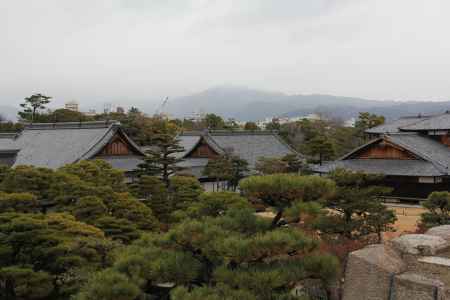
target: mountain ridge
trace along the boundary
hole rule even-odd
[[[388,119],[395,119],[405,115],[437,113],[450,109],[450,101],[435,102],[427,101],[406,101],[384,100],[375,100],[356,97],[338,96],[323,94],[297,94],[291,95],[279,92],[266,91],[234,86],[220,86],[197,93],[173,99],[167,107],[167,112],[174,117],[186,117],[199,112],[218,114],[225,118],[232,118],[243,121],[253,121],[273,117],[293,117],[305,115],[312,113],[322,113],[334,118],[348,119],[357,117],[359,112],[364,111],[384,115]]]

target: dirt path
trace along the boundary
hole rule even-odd
[[[406,232],[415,232],[417,228],[417,225],[420,219],[420,214],[426,211],[425,209],[417,206],[406,205],[396,204],[388,204],[387,206],[395,211],[398,219],[394,226],[397,231],[392,233],[391,232],[385,233],[385,238],[390,239],[398,236]]]

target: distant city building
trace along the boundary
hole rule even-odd
[[[95,116],[97,113],[95,109],[89,109],[88,112],[84,112],[82,113],[86,116]]]
[[[119,106],[116,108],[116,112],[118,113],[123,114],[125,113],[125,109],[123,107]]]
[[[66,103],[65,104],[65,109],[78,112],[79,110],[79,106],[78,102],[74,101],[70,101]]]
[[[105,103],[104,106],[103,112],[106,114],[108,114],[112,112],[112,104],[110,103]]]

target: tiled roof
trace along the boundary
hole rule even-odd
[[[27,125],[21,134],[7,144],[0,141],[0,150],[8,148],[19,149],[14,165],[31,165],[39,167],[57,168],[69,163],[73,163],[85,159],[89,159],[96,155],[110,140],[117,132],[121,132],[120,123],[114,122],[92,122],[78,123],[55,123],[35,124]],[[143,155],[140,149],[123,133],[122,133],[137,153]]]
[[[220,154],[227,151],[231,151],[249,163],[250,168],[253,168],[257,160],[262,157],[281,157],[290,154],[296,154],[298,153],[289,146],[274,132],[256,131],[213,131],[209,132],[193,132],[183,133],[180,137],[181,143],[186,149],[185,155],[189,153],[197,144],[200,140],[201,137],[204,137],[207,143]]]
[[[448,112],[443,114],[442,114],[431,117],[412,124],[406,125],[401,126],[400,129],[402,131],[418,131],[441,130],[450,130],[450,113]]]
[[[367,172],[379,171],[385,169],[380,173],[394,175],[409,174],[407,169],[411,168],[410,173],[422,174],[419,176],[429,176],[427,174],[436,174],[432,176],[450,175],[449,171],[450,161],[450,148],[431,138],[417,133],[412,133],[402,132],[404,133],[387,134],[353,150],[334,163],[340,166],[352,168],[358,168],[367,167]],[[351,159],[353,154],[365,148],[383,140],[399,146],[414,154],[419,159],[415,160],[369,159]],[[423,173],[419,167],[419,166],[423,167]]]
[[[110,156],[106,157],[101,157],[101,159],[107,162],[114,168],[119,169],[123,171],[133,171],[139,168],[137,166],[143,162],[143,160],[141,156],[119,156],[111,157],[113,156]]]
[[[402,133],[398,134],[387,135],[386,139],[397,145],[401,146],[425,160],[430,162],[434,164],[437,168],[441,169],[443,173],[447,174],[450,164],[450,151],[449,147],[443,144],[428,137],[415,133]]]
[[[401,127],[412,125],[424,120],[425,120],[431,117],[429,116],[412,116],[408,117],[404,117],[388,123],[378,126],[369,129],[365,131],[366,133],[373,134],[395,133],[399,133]]]
[[[421,160],[406,160],[384,159],[351,159],[347,160],[343,160],[327,163],[321,166],[315,166],[314,170],[319,173],[327,173],[338,168],[343,168],[355,171],[359,171],[374,174],[381,174],[395,176],[413,176],[417,177],[422,176],[442,176],[444,174],[430,162]]]
[[[208,162],[208,158],[189,158],[182,161],[178,164],[180,167],[185,168],[187,172],[194,176],[198,178],[204,178],[203,171],[206,166]]]

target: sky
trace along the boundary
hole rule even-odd
[[[56,106],[74,98],[86,108],[107,102],[129,105],[139,101],[158,102],[166,96],[173,97],[195,93],[215,86],[234,85],[293,94],[317,93],[385,100],[450,100],[450,1],[446,0],[84,0],[71,1],[50,0],[0,0],[0,105],[17,106],[23,98],[37,92],[52,96]]]

